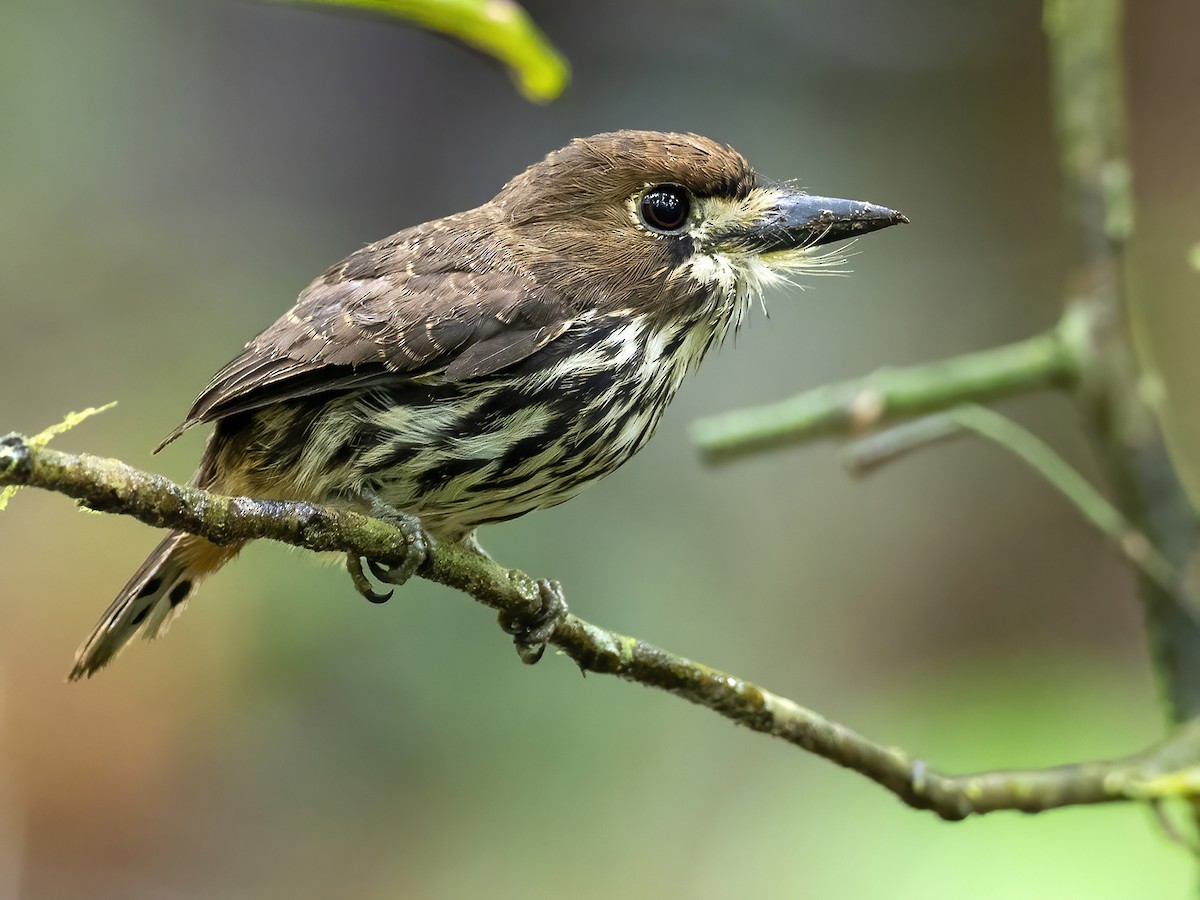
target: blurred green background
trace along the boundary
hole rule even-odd
[[[483,532],[483,542],[502,562],[561,579],[578,614],[752,679],[949,770],[1044,764],[1134,751],[1163,727],[1128,571],[1057,495],[999,449],[968,441],[927,451],[859,484],[843,475],[828,444],[711,471],[700,466],[685,434],[690,420],[879,367],[934,358],[1024,337],[1056,320],[1065,262],[1040,6],[1034,0],[805,2],[529,2],[530,11],[574,65],[573,87],[549,108],[527,104],[488,60],[426,32],[295,8],[209,0],[111,0],[97,4],[4,0],[0,20],[0,430],[36,431],[73,409],[117,399],[121,404],[58,442],[187,478],[204,436],[193,432],[156,459],[148,455],[213,372],[284,309],[314,274],[370,239],[487,200],[509,176],[576,135],[623,127],[694,130],[736,145],[767,175],[904,209],[914,224],[861,242],[852,279],[810,279],[811,292],[777,291],[761,315],[686,386],[647,450],[573,503]],[[157,537],[137,522],[79,514],[60,496],[22,492],[0,522],[0,898],[500,897],[1122,898],[1186,896],[1195,868],[1135,807],[1069,810],[1032,818],[1006,813],[950,826],[908,809],[860,778],[660,693],[579,672],[560,657],[524,668],[487,611],[452,591],[415,581],[382,608],[360,600],[344,574],[276,545],[257,544],[209,584],[166,640],[136,646],[89,684],[62,682],[75,646]],[[1168,379],[1183,459],[1196,458],[1197,273],[1185,263],[1196,225],[1200,6],[1187,0],[1134,5],[1127,29],[1139,222],[1131,277],[1147,311],[1145,332]],[[1097,477],[1077,413],[1065,398],[1036,397],[1002,405]]]

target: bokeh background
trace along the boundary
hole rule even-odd
[[[509,176],[573,136],[622,127],[695,130],[737,145],[765,174],[904,209],[914,224],[863,240],[851,279],[810,279],[811,292],[777,291],[761,315],[686,386],[648,449],[617,474],[568,505],[484,532],[483,541],[502,562],[563,580],[576,613],[757,681],[949,770],[1046,764],[1127,753],[1159,734],[1163,724],[1127,570],[1069,506],[1002,450],[969,441],[926,451],[858,484],[844,476],[828,443],[708,471],[685,434],[691,420],[873,369],[981,348],[1048,328],[1059,313],[1064,244],[1039,4],[1032,0],[805,2],[529,2],[529,10],[574,64],[574,86],[548,108],[526,104],[491,62],[427,32],[301,9],[218,0],[109,0],[102,4],[4,0],[0,16],[0,430],[36,431],[73,409],[117,399],[121,405],[59,440],[61,446],[112,455],[184,480],[204,439],[193,432],[156,459],[149,454],[214,370],[287,307],[313,274],[370,239],[487,200]],[[79,514],[60,496],[23,492],[0,520],[0,898],[663,897],[1113,898],[1185,896],[1195,868],[1138,807],[1069,810],[1033,818],[1007,813],[951,826],[910,810],[862,779],[660,693],[579,672],[561,657],[523,668],[488,612],[452,591],[414,581],[382,608],[361,601],[343,574],[276,545],[257,544],[212,582],[164,641],[135,647],[91,683],[64,684],[72,650],[157,537],[135,521]],[[1131,273],[1177,415],[1181,459],[1195,459],[1197,276],[1186,256],[1196,242],[1200,6],[1186,0],[1131,4],[1127,35],[1139,223]],[[1002,404],[1095,478],[1098,474],[1071,403],[1051,395]]]

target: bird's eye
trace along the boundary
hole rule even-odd
[[[639,206],[639,211],[642,221],[653,230],[664,232],[672,232],[680,230],[686,223],[689,215],[691,203],[687,190],[678,184],[663,184],[652,187],[643,194]]]

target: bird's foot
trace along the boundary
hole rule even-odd
[[[375,578],[387,584],[399,586],[407,582],[425,562],[433,548],[433,540],[425,531],[417,517],[390,506],[372,491],[363,491],[363,498],[371,504],[369,514],[398,528],[406,539],[405,557],[399,564],[389,565],[370,559],[365,560],[367,567]],[[363,570],[363,559],[354,554],[347,554],[347,568],[356,589],[360,594],[373,603],[384,603],[394,594],[392,590],[382,593],[375,591]]]
[[[513,637],[518,654],[524,663],[531,665],[539,661],[544,653],[545,647],[557,628],[567,616],[568,608],[559,582],[540,578],[537,583],[541,603],[537,612],[523,613],[502,612],[498,618],[502,629]]]

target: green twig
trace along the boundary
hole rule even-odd
[[[1162,553],[1106,498],[1046,442],[1012,420],[992,410],[973,404],[966,404],[949,411],[900,425],[857,441],[846,448],[842,459],[854,474],[863,474],[931,443],[951,438],[968,431],[988,439],[1016,455],[1070,502],[1088,522],[1100,530],[1135,567],[1164,591],[1178,593],[1184,590],[1179,574]],[[1193,613],[1200,610],[1200,603],[1194,598],[1187,598]]]
[[[912,367],[883,369],[856,380],[816,388],[779,403],[722,414],[695,422],[691,434],[707,462],[722,462],[823,437],[866,432],[884,424],[945,409],[966,402],[979,401],[1075,383],[1079,364],[1075,340],[1080,324],[1069,317],[1053,330],[1014,344]]]

